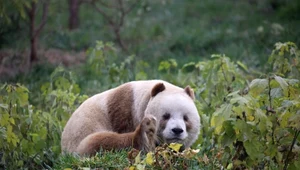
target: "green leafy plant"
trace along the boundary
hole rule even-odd
[[[249,167],[278,169],[299,168],[299,147],[297,143],[299,140],[299,101],[300,103],[299,95],[300,91],[299,86],[299,80],[291,78],[287,79],[271,73],[264,78],[252,80],[246,89],[237,89],[226,95],[220,107],[215,110],[210,119],[210,125],[214,132],[212,137],[216,143],[216,147],[220,156],[219,160],[224,167],[243,168],[249,168]],[[283,44],[276,44],[276,49],[273,51],[269,61],[275,65],[273,68],[275,73],[283,75],[291,72],[293,68],[287,69],[290,64],[287,60],[280,62],[277,59],[273,60],[279,50],[283,52],[278,57],[283,56],[284,52],[292,51],[289,55],[297,57],[297,47],[292,43],[285,43]],[[286,53],[284,57],[290,57]]]
[[[289,42],[283,43],[279,42],[275,44],[275,48],[269,58],[269,62],[272,66],[272,71],[276,74],[286,77],[291,77],[295,78],[300,76],[300,67],[299,62],[300,52],[298,48],[295,43]]]
[[[0,153],[2,154],[0,166],[2,166],[6,169],[17,169],[24,167],[41,168],[51,166],[53,162],[61,152],[60,147],[60,137],[64,126],[70,115],[83,100],[88,97],[79,94],[79,88],[72,79],[72,74],[65,71],[60,67],[55,70],[51,76],[51,81],[43,85],[41,89],[41,101],[40,105],[36,106],[31,105],[28,100],[30,93],[27,88],[19,84],[6,84],[2,85],[0,91],[1,95],[0,100],[0,130]]]
[[[226,168],[233,161],[233,167],[265,167],[282,169],[288,165],[298,167],[297,158],[295,155],[299,155],[299,151],[287,148],[295,148],[295,141],[299,134],[299,128],[296,122],[299,122],[299,87],[299,81],[294,79],[286,80],[278,76],[274,76],[266,79],[254,79],[249,86],[249,91],[247,94],[236,91],[228,95],[227,100],[221,107],[214,112],[211,119],[211,126],[214,127],[214,135],[219,147],[223,148],[223,155],[221,161]],[[291,95],[292,90],[294,95]]]

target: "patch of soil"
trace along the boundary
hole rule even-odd
[[[38,53],[38,61],[35,63],[29,63],[29,54],[30,54],[29,50],[20,51],[16,51],[11,49],[1,49],[0,52],[0,79],[1,81],[1,77],[13,77],[20,73],[24,73],[30,70],[30,65],[39,64],[44,64],[59,65],[61,64],[67,67],[74,66],[84,63],[86,59],[86,53],[83,51],[79,52],[71,51],[64,51],[59,49],[55,49],[39,50]]]

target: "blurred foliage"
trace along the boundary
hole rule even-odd
[[[100,13],[95,12],[90,3],[81,3],[79,13],[81,23],[78,29],[72,31],[68,30],[68,1],[50,0],[49,17],[39,40],[39,47],[42,52],[53,48],[69,52],[86,52],[86,57],[79,65],[59,66],[44,63],[56,55],[46,57],[39,53],[41,61],[32,67],[27,73],[9,77],[0,76],[0,169],[52,169],[97,167],[110,168],[162,168],[171,164],[178,168],[229,169],[245,168],[270,169],[299,169],[299,92],[299,53],[300,36],[299,21],[300,1],[290,0],[253,0],[237,1],[205,0],[201,1],[195,0],[183,1],[179,0],[141,1],[126,17],[120,34],[128,50],[123,52],[120,47],[107,42],[116,42],[110,26]],[[63,128],[71,113],[89,96],[117,86],[125,82],[146,79],[163,79],[180,86],[191,85],[196,93],[196,103],[202,122],[201,134],[193,147],[200,150],[188,160],[165,145],[157,153],[137,156],[130,162],[126,151],[114,152],[99,152],[96,157],[83,159],[73,155],[60,156],[60,136]],[[12,73],[14,69],[24,67],[23,59],[29,47],[29,28],[26,9],[32,1],[0,0],[0,67],[8,65]],[[41,6],[38,6],[38,18],[42,17]],[[12,49],[13,53],[1,53],[6,49]],[[111,12],[112,17],[120,14]],[[154,160],[153,155],[158,156]]]
[[[300,34],[298,27],[299,16],[298,12],[300,8],[299,1],[289,0],[282,1],[278,0],[257,1],[259,0],[236,1],[238,2],[215,0],[205,0],[200,2],[196,0],[183,1],[179,0],[174,0],[152,1],[146,0],[138,3],[132,11],[126,17],[121,32],[122,41],[126,44],[128,50],[127,54],[135,54],[138,59],[143,59],[151,64],[155,64],[167,58],[174,58],[181,64],[191,61],[197,61],[205,58],[209,58],[210,54],[215,53],[226,54],[233,59],[239,60],[249,64],[253,67],[264,68],[268,57],[264,55],[272,50],[271,46],[274,42],[287,41],[291,41],[298,45],[300,41],[298,38]],[[79,8],[80,24],[79,28],[73,31],[69,30],[67,25],[68,21],[68,5],[67,1],[63,1],[51,0],[48,20],[40,38],[39,47],[43,49],[56,48],[64,50],[71,50],[80,51],[88,49],[96,40],[111,41],[115,41],[115,36],[112,32],[112,28],[102,15],[95,10],[89,2],[81,3]],[[24,20],[25,7],[30,1],[14,1],[0,1],[3,4],[1,12],[1,26],[0,43],[2,48],[12,48],[16,50],[23,50],[28,48],[28,37],[29,25]],[[112,18],[117,14],[113,13],[108,13]],[[14,21],[7,24],[6,20]],[[40,9],[37,15],[42,15]],[[109,1],[102,1],[106,3]]]

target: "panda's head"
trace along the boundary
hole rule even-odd
[[[155,116],[158,122],[158,137],[160,140],[160,142],[169,143],[180,143],[184,145],[184,147],[190,147],[194,143],[198,136],[200,129],[200,118],[198,112],[194,103],[194,92],[189,86],[184,89],[169,84],[157,83],[153,88],[151,94],[151,98],[149,102],[146,110],[146,114],[151,114]]]

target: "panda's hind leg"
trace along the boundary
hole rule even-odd
[[[95,155],[97,151],[101,149],[106,150],[121,149],[130,147],[147,152],[151,151],[155,149],[155,144],[157,135],[156,122],[156,118],[151,115],[149,115],[144,117],[144,118],[140,124],[135,130],[134,132],[124,133],[120,134],[115,132],[106,131],[102,132],[96,132],[89,135],[82,140],[76,150],[77,153],[84,156],[90,156]]]

